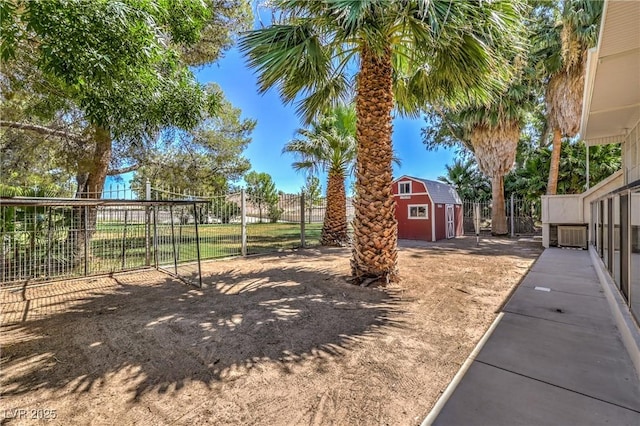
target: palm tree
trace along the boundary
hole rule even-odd
[[[547,195],[555,195],[557,190],[562,142],[563,137],[574,138],[579,130],[582,111],[582,100],[588,49],[596,44],[603,2],[591,0],[563,0],[561,11],[555,9],[556,21],[554,26],[543,26],[540,36],[540,53],[543,58],[544,72],[548,78],[545,97],[550,131],[553,131],[553,144],[547,188]]]
[[[313,173],[324,172],[328,173],[327,192],[327,204],[320,241],[322,245],[335,246],[342,246],[348,243],[348,233],[346,209],[345,176],[350,173],[356,158],[356,116],[354,106],[339,105],[305,129],[300,129],[296,132],[300,137],[292,140],[285,145],[283,152],[294,154],[298,159],[292,166],[297,170],[305,170]]]
[[[491,180],[492,200],[492,235],[504,235],[508,233],[505,209],[504,182],[505,176],[514,166],[520,135],[527,113],[532,106],[533,95],[528,86],[517,79],[502,96],[486,106],[472,107],[457,111],[442,111],[441,116],[441,126],[462,144],[473,152],[479,168]]]
[[[356,86],[357,144],[355,218],[351,268],[356,283],[370,278],[384,283],[398,279],[397,256],[397,223],[395,219],[395,204],[391,187],[393,150],[391,141],[393,108],[404,114],[416,114],[429,100],[453,105],[484,102],[510,78],[510,70],[505,64],[513,49],[521,48],[520,35],[522,1],[501,0],[482,2],[415,0],[398,1],[380,0],[359,1],[347,0],[273,0],[280,12],[278,23],[248,33],[240,41],[241,50],[248,55],[250,66],[256,69],[261,93],[275,86],[285,102],[293,102],[299,94],[304,95],[298,104],[298,112],[308,122],[330,105],[349,99],[349,88]],[[357,67],[355,86],[350,78]]]
[[[465,157],[456,159],[452,165],[445,165],[446,171],[446,175],[440,176],[437,179],[442,182],[446,183],[455,187],[462,199],[466,201],[483,201],[489,198],[491,190],[488,182],[485,177],[481,175],[477,168],[476,164],[473,158],[465,155]]]
[[[534,100],[533,95],[528,86],[517,80],[500,99],[495,101],[489,106],[468,110],[464,118],[465,123],[470,126],[469,139],[474,151],[480,170],[491,179],[492,197],[492,235],[506,235],[508,232],[505,209],[504,184],[505,175],[512,169],[515,163],[518,144],[527,113],[532,108]]]
[[[494,122],[480,118],[471,131],[470,138],[480,169],[491,179],[492,197],[492,235],[504,235],[508,233],[505,208],[504,187],[504,177],[510,171],[514,164],[521,127],[520,121],[507,116],[501,116]]]

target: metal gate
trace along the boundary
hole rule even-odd
[[[154,233],[153,235],[155,259],[155,267],[160,270],[195,286],[202,287],[201,264],[201,242],[199,228],[201,206],[196,202],[186,204],[173,202],[164,204],[157,204],[153,206],[153,216],[152,221]]]
[[[509,232],[512,236],[521,235],[541,235],[541,205],[540,200],[529,200],[512,198],[505,201],[505,212]],[[491,232],[492,226],[492,205],[491,201],[478,202],[480,213],[480,234],[487,234]],[[474,209],[475,201],[465,200],[463,203],[463,227],[465,235],[475,235],[474,220]]]
[[[198,210],[202,203],[182,200],[172,201],[89,199],[63,199],[28,197],[0,198],[0,287],[24,286],[28,283],[114,273],[143,268],[153,267],[173,275],[196,286],[201,286],[200,261],[201,242],[199,236]]]

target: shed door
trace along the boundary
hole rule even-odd
[[[446,239],[450,239],[455,237],[454,210],[454,206],[449,204],[447,205],[446,206]]]

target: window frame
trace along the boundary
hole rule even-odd
[[[428,220],[429,218],[429,204],[410,204],[406,207],[408,208],[407,213],[407,215],[408,219],[413,220]],[[412,216],[411,213],[411,209],[414,208],[418,208],[422,206],[425,210],[425,216]]]
[[[404,181],[399,181],[398,184],[398,194],[401,195],[411,195],[412,193],[412,183],[410,180],[406,180]],[[404,184],[408,184],[408,192],[402,192],[402,190],[401,189]]]

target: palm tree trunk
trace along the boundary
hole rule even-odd
[[[492,190],[492,235],[498,236],[508,234],[507,223],[505,211],[504,184],[504,175],[497,175],[491,178]]]
[[[555,128],[553,132],[553,147],[552,154],[550,162],[550,166],[549,175],[546,195],[556,195],[557,191],[558,178],[559,172],[559,168],[561,149],[562,137],[560,129]]]
[[[357,115],[357,145],[356,190],[354,229],[354,239],[351,263],[351,268],[356,282],[369,278],[375,278],[384,283],[398,280],[397,257],[397,222],[395,218],[395,203],[392,192],[392,166],[393,152],[391,136],[392,132],[391,112],[393,105],[391,49],[387,47],[381,56],[377,56],[368,46],[361,46],[361,63],[357,81],[356,111]]]
[[[348,241],[346,210],[346,196],[344,184],[344,177],[341,173],[330,172],[327,185],[327,204],[323,226],[320,241],[322,245],[329,246],[344,246]]]

